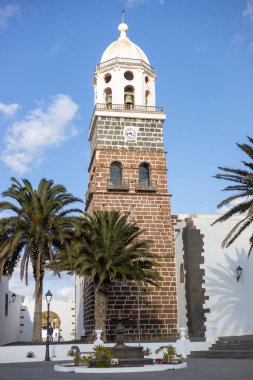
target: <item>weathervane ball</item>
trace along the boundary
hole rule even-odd
[[[126,32],[128,29],[128,25],[125,23],[121,23],[120,25],[119,23],[118,30],[121,32],[122,31]]]

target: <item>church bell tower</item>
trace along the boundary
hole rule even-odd
[[[94,87],[94,110],[91,120],[89,131],[90,150],[89,183],[86,199],[86,211],[101,210],[116,210],[129,215],[129,222],[137,222],[138,226],[145,230],[145,238],[153,240],[151,251],[158,255],[159,271],[162,279],[159,288],[151,287],[139,289],[136,284],[127,284],[115,283],[110,291],[108,306],[107,336],[114,335],[111,323],[112,317],[119,313],[130,318],[127,335],[133,340],[137,339],[140,330],[142,340],[153,340],[162,341],[177,335],[178,331],[175,251],[173,229],[171,224],[170,201],[167,185],[166,155],[163,142],[163,126],[166,116],[163,108],[155,105],[155,87],[156,73],[144,52],[126,36],[128,26],[122,22],[118,28],[120,34],[118,39],[108,46],[95,70],[93,83]],[[84,287],[84,325],[86,337],[94,333],[94,299],[91,287]]]

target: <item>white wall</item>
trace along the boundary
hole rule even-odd
[[[44,361],[45,357],[45,345],[28,345],[22,346],[0,347],[0,363],[27,362]],[[155,351],[158,348],[169,344],[173,345],[176,349],[177,353],[182,353],[183,355],[187,355],[191,352],[189,351],[207,350],[211,343],[203,342],[191,342],[185,341],[183,347],[180,341],[175,342],[147,343],[141,343],[141,346],[145,348],[150,348],[152,353],[151,353],[150,357],[153,358],[161,357],[161,354],[156,354]],[[53,361],[66,360],[73,361],[73,359],[67,356],[67,352],[71,349],[72,344],[61,344],[59,345],[50,345],[49,350],[50,359]],[[94,345],[92,344],[78,344],[80,351],[85,353],[93,351]],[[27,358],[26,355],[28,351],[32,351],[36,357],[33,358]],[[137,346],[139,343],[133,343],[128,346]],[[115,344],[106,344],[107,347],[111,347]]]
[[[83,306],[84,308],[83,301],[83,293],[84,281],[83,277],[76,276],[75,279],[75,293],[76,313],[76,339],[80,339],[81,337],[85,335],[85,333],[83,325]]]
[[[66,341],[75,339],[75,324],[76,326],[75,317],[75,301],[72,299],[68,299],[64,301],[52,299],[50,306],[50,311],[54,312],[58,315],[61,322],[60,331],[61,338],[60,341]],[[24,318],[23,317],[23,322],[22,333],[20,333],[19,340],[23,342],[30,342],[32,338],[32,333],[33,323],[32,325],[34,310],[34,300],[25,299],[24,303],[22,305],[21,310],[21,314]],[[45,300],[43,300],[42,307],[42,311],[47,311],[47,305]]]
[[[3,277],[0,283],[0,306],[1,304],[0,311],[0,345],[2,345],[18,341],[19,337],[20,325],[23,322],[20,318],[20,309],[23,298],[22,296],[16,294],[16,298],[14,302],[9,302],[13,299],[11,298],[12,294],[8,289],[8,281],[9,283],[8,277]],[[5,294],[8,294],[8,312],[5,316]]]
[[[251,301],[251,297],[253,286],[253,254],[248,260],[247,255],[249,248],[249,238],[252,232],[252,228],[247,230],[228,248],[222,249],[221,244],[226,235],[231,229],[240,219],[240,217],[234,217],[227,221],[210,226],[220,215],[200,215],[178,214],[179,218],[192,217],[194,225],[199,229],[204,236],[204,263],[201,267],[205,269],[205,282],[203,285],[206,290],[205,295],[209,296],[209,300],[204,305],[205,308],[210,308],[210,313],[206,313],[207,325],[213,325],[216,330],[217,336],[253,334],[253,304]],[[239,282],[236,281],[236,269],[239,264],[243,269],[243,275]],[[182,244],[176,241],[176,254],[182,256]],[[183,222],[176,227],[182,228],[184,224]],[[182,293],[179,298],[183,298]]]
[[[94,87],[95,99],[95,103],[105,103],[104,92],[105,88],[111,88],[112,92],[112,103],[124,105],[124,90],[125,86],[134,86],[134,105],[145,105],[145,94],[147,89],[150,93],[149,102],[148,106],[155,106],[155,77],[148,74],[144,68],[140,67],[137,68],[129,66],[129,69],[127,66],[121,67],[118,64],[116,67],[110,68],[109,67],[108,71],[98,72],[96,74],[96,79]],[[127,71],[131,71],[134,76],[133,80],[126,80],[124,77],[124,73]],[[105,83],[104,78],[105,74],[111,74],[112,78],[109,83]],[[149,81],[147,84],[144,80],[147,75],[149,77]]]
[[[182,230],[185,225],[185,221],[177,224],[175,228],[175,234],[176,256],[176,273],[177,287],[178,293],[177,291],[178,303],[178,321],[179,327],[187,327],[186,308],[185,287],[185,281],[184,283],[180,283],[180,264],[184,264],[183,255],[183,247],[182,234]]]

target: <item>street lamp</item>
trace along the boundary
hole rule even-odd
[[[50,307],[50,303],[52,299],[52,295],[49,289],[45,295],[46,300],[47,304],[47,331],[46,344],[46,348],[45,361],[50,361],[49,352],[49,325]]]
[[[13,299],[9,300],[9,305],[11,302],[15,302],[16,296],[15,292],[14,294],[13,292],[11,298]]]

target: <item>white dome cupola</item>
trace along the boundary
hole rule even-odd
[[[107,47],[102,56],[100,63],[108,61],[115,58],[126,58],[138,60],[138,59],[142,60],[148,64],[150,64],[148,59],[144,52],[126,36],[126,31],[127,33],[128,28],[127,24],[121,23],[118,27],[120,34],[119,38]]]
[[[129,27],[123,21],[118,27],[120,34],[119,38],[108,46],[105,50],[101,58],[100,64],[96,66],[94,78],[94,90],[95,104],[103,104],[110,108],[113,105],[125,106],[126,109],[134,108],[134,106],[142,106],[155,107],[155,70],[151,67],[148,59],[145,53],[127,37],[126,33]]]

